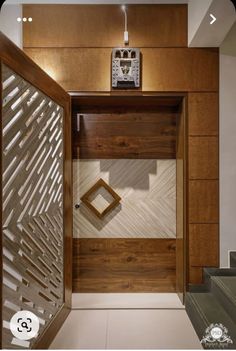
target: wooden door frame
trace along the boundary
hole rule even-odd
[[[47,328],[33,345],[35,349],[44,349],[48,348],[70,312],[71,308],[72,290],[72,163],[71,140],[71,106],[70,96],[51,78],[25,54],[2,33],[0,31],[0,79],[2,63],[6,65],[15,72],[54,101],[64,109],[64,141],[64,168],[63,172],[64,176],[64,200],[63,204],[64,220],[63,228],[64,234],[64,303],[61,308],[49,324]],[[2,308],[2,268],[1,269],[1,310]],[[1,242],[1,264],[2,267],[2,239]],[[0,117],[2,122],[2,108],[0,108]],[[2,89],[0,89],[0,96],[2,99]],[[1,214],[2,216],[2,197],[1,199]],[[2,132],[0,139],[2,147]],[[2,168],[2,159],[0,159],[1,166]],[[2,318],[2,310],[1,312],[1,320]],[[2,328],[0,328],[1,332],[2,333]],[[2,335],[1,336],[1,341],[2,343]]]
[[[179,99],[180,104],[179,108],[179,112],[183,125],[183,132],[182,136],[183,140],[184,155],[183,164],[183,182],[184,186],[183,191],[183,239],[181,244],[182,246],[182,255],[179,259],[182,261],[182,268],[183,270],[181,278],[181,274],[179,284],[175,285],[179,287],[177,292],[182,303],[184,304],[185,291],[187,291],[188,277],[188,267],[189,263],[188,252],[188,197],[188,178],[187,174],[188,166],[188,118],[187,119],[188,111],[188,92],[150,92],[132,91],[128,90],[126,91],[113,91],[109,93],[102,93],[93,92],[89,93],[69,92],[72,99],[72,115],[74,118],[76,113],[75,109],[78,109],[82,103],[88,104],[89,101],[97,102],[99,105],[99,99],[101,104],[110,99],[111,103],[118,98],[127,97],[139,98],[146,97],[155,97],[159,99],[163,98],[163,102],[166,99]],[[176,256],[181,253],[176,251]],[[176,278],[177,280],[177,273]]]

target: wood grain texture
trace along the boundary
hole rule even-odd
[[[190,237],[189,243],[190,253],[189,251],[190,259],[190,266],[207,267],[217,267],[219,264],[219,224],[189,224],[189,239]]]
[[[179,93],[173,94],[169,93],[153,92],[144,93],[137,91],[130,91],[114,91],[105,93],[100,92],[95,94],[85,94],[78,92],[72,92],[72,108],[74,113],[101,113],[109,114],[116,112],[120,114],[128,112],[130,113],[144,112],[167,113],[177,113],[182,102],[182,99],[187,95],[184,93]]]
[[[188,104],[189,128],[189,135],[192,136],[213,136],[211,135],[218,136],[219,134],[219,97],[218,93],[189,93]],[[215,74],[218,75],[218,73]]]
[[[85,114],[80,116],[80,132],[73,131],[73,158],[88,159],[124,158],[163,159],[175,159],[176,127],[176,114],[160,113],[128,113],[120,114],[115,113],[111,114]]]
[[[195,285],[202,284],[203,282],[203,268],[201,267],[191,267],[190,265],[189,270],[189,281],[188,279],[189,284],[193,284]]]
[[[189,183],[189,223],[219,223],[219,180],[190,180]]]
[[[211,136],[209,137],[189,137],[189,179],[219,179],[219,141],[218,137]]]
[[[188,209],[189,207],[189,282],[195,284],[202,284],[203,267],[209,266],[218,266],[219,262],[219,238],[218,234],[219,210],[219,132],[219,98],[218,93],[205,92],[199,93],[190,93],[188,97],[188,123],[189,127],[188,134],[188,150],[189,200]]]
[[[73,245],[74,249],[73,254],[73,292],[171,292],[175,291],[175,239],[74,239]]]
[[[124,16],[119,5],[23,5],[23,17],[33,17],[33,22],[23,24],[23,43],[24,47],[115,47],[123,46],[123,36]],[[183,5],[129,5],[128,10],[130,41],[128,45],[135,47],[180,47],[187,46],[187,7],[184,3]]]
[[[219,53],[217,49],[158,48],[149,49],[144,47],[142,50],[142,91],[184,92],[187,91],[218,91],[219,79],[218,80],[219,62]],[[110,71],[111,49],[103,48],[25,48],[25,52],[43,69],[51,75],[66,91],[111,91]]]

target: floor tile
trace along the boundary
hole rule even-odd
[[[177,294],[173,293],[121,293],[123,294],[115,293],[75,293],[72,296],[72,309],[112,309],[121,308],[138,309],[142,308],[146,309],[153,308],[178,308],[185,309],[181,302]]]
[[[201,345],[188,317],[185,310],[110,310],[108,318],[107,347],[109,349],[201,349]]]
[[[72,311],[54,340],[49,349],[106,349],[106,339],[107,323],[108,311],[96,310],[90,311]]]

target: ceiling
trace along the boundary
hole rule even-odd
[[[59,4],[123,4],[121,3],[130,4],[179,4],[188,3],[188,0],[6,0],[5,3],[6,4],[48,4],[52,3]]]

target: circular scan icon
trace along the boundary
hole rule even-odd
[[[210,332],[211,335],[213,339],[217,340],[221,338],[223,334],[223,330],[219,327],[213,327]]]
[[[39,328],[39,320],[37,316],[33,313],[29,311],[25,310],[21,311],[20,311],[13,315],[10,322],[10,329],[12,333],[17,339],[24,340],[29,340],[33,338],[38,334]]]

